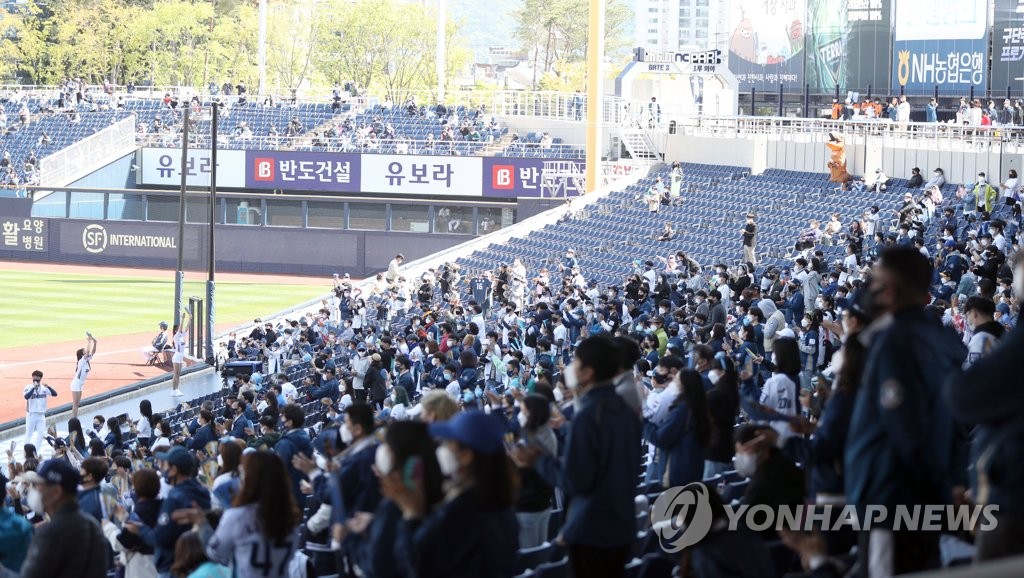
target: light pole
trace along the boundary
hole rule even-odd
[[[188,155],[188,141],[190,117],[189,118],[190,107],[186,105],[184,109],[182,136],[182,153],[180,169],[181,173],[178,224],[177,247],[177,264],[175,280],[174,324],[180,328],[184,271],[183,270],[186,202]]]
[[[267,31],[267,0],[259,0],[258,9],[258,50],[257,59],[258,65],[259,83],[257,95],[258,100],[264,98],[266,88],[266,53]]]
[[[446,0],[438,0],[436,51],[437,96],[438,103],[443,103],[445,96],[446,60]]]

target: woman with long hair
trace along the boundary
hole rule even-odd
[[[199,533],[192,531],[180,536],[175,544],[174,561],[171,571],[171,575],[177,578],[228,578],[233,575],[228,568],[210,560],[205,551]]]
[[[87,452],[87,439],[85,435],[79,418],[70,418],[68,421],[68,436],[66,440],[69,447],[74,447],[80,454]]]
[[[153,432],[153,427],[155,423],[153,419],[154,414],[150,400],[144,399],[140,401],[139,408],[141,418],[135,422],[135,428],[138,441],[140,446],[148,447],[152,438]]]
[[[740,402],[737,368],[729,357],[716,357],[707,376],[714,386],[707,393],[707,402],[712,425],[711,438],[705,456],[703,479],[707,479],[719,473],[733,469],[732,462],[735,451],[732,431],[735,424]]]
[[[116,417],[110,417],[106,423],[108,432],[103,442],[103,446],[111,452],[118,451],[123,451],[124,447],[120,423]]]
[[[669,412],[663,421],[657,423],[644,419],[644,437],[661,451],[659,455],[665,474],[664,487],[680,486],[703,479],[705,452],[710,442],[712,429],[702,375],[695,370],[683,369],[678,373],[675,385],[681,391],[669,407]]]
[[[96,352],[97,342],[90,332],[86,332],[87,338],[86,347],[76,350],[76,371],[75,376],[72,380],[70,386],[72,394],[72,417],[77,417],[83,389],[87,378],[91,369],[91,362]]]
[[[504,441],[504,423],[498,418],[479,411],[462,412],[448,422],[431,424],[428,432],[442,442],[437,451],[437,461],[441,471],[448,479],[444,501],[432,512],[427,509],[429,499],[422,483],[408,483],[404,470],[396,469],[380,477],[382,494],[395,502],[402,511],[405,522],[398,529],[400,547],[395,550],[407,569],[406,575],[437,576],[512,576],[515,572],[518,543],[517,523],[512,509],[518,492],[518,478],[514,464],[506,453]]]
[[[243,446],[236,442],[226,442],[219,445],[217,460],[218,464],[218,476],[214,479],[211,489],[212,502],[215,509],[225,509],[230,507],[241,485],[240,474],[240,468]]]
[[[552,486],[543,479],[533,468],[519,468],[521,484],[516,506],[516,517],[519,523],[519,548],[523,549],[536,547],[547,541],[549,520],[551,515],[554,493]],[[549,423],[551,415],[549,402],[544,396],[537,394],[529,394],[521,400],[517,417],[519,422],[522,442],[536,447],[544,452],[557,457],[557,439]]]
[[[774,344],[773,359],[770,364],[771,376],[763,385],[761,396],[752,413],[751,419],[771,426],[779,435],[781,448],[785,446],[788,441],[796,435],[790,426],[797,416],[798,392],[800,388],[799,376],[801,367],[800,352],[798,343],[795,338],[785,337],[776,340]]]
[[[436,445],[428,430],[428,425],[422,422],[406,421],[391,424],[386,431],[383,443],[376,448],[375,467],[379,475],[388,476],[393,472],[400,472],[404,482],[422,488],[426,511],[431,513],[444,497],[442,485],[444,480],[436,456]],[[374,514],[359,556],[358,564],[364,576],[375,578],[397,577],[404,575],[397,561],[399,557],[396,550],[399,527],[402,522],[402,511],[396,502],[385,498],[379,504]]]
[[[175,516],[178,522],[191,522],[198,527],[210,559],[231,567],[233,576],[255,576],[285,578],[289,576],[289,563],[298,546],[299,533],[297,529],[301,521],[301,514],[294,499],[289,476],[283,462],[276,454],[258,451],[242,457],[242,484],[232,506],[224,512],[215,531],[201,509],[180,510]]]

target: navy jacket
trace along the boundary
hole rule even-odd
[[[300,483],[306,477],[303,473],[292,466],[292,458],[300,453],[312,458],[314,454],[312,443],[306,430],[301,428],[287,431],[274,446],[274,452],[283,460],[292,482],[292,490],[297,504],[301,507],[305,504],[306,500],[300,489]]]
[[[379,483],[372,469],[378,444],[372,441],[356,452],[344,457],[338,470],[332,474],[331,485],[332,519],[335,523],[343,523],[358,512],[375,512],[380,500]]]
[[[248,440],[249,436],[245,432],[245,428],[252,428],[253,425],[249,418],[243,413],[235,418],[231,430],[230,435],[235,438],[244,440]]]
[[[209,443],[218,440],[211,424],[207,424],[207,425],[200,427],[193,435],[188,445],[189,449],[195,451],[204,450]]]
[[[399,526],[403,523],[401,510],[391,500],[383,500],[379,504],[369,528],[367,538],[361,548],[359,558],[359,566],[366,578],[399,578],[410,574],[400,567],[397,554],[395,550]]]
[[[408,395],[409,399],[412,399],[416,389],[412,371],[409,371],[399,376],[397,383],[398,386],[403,387]]]
[[[79,491],[77,499],[81,513],[90,515],[100,523],[104,518],[102,508],[100,486],[95,487],[87,490]]]
[[[333,401],[337,401],[339,397],[339,381],[336,379],[322,381],[319,387],[316,388],[311,391],[311,395],[314,400],[319,400],[326,397],[332,399]]]
[[[844,493],[843,468],[843,459],[853,408],[853,396],[838,388],[831,395],[821,412],[817,429],[808,444],[810,468],[810,494],[815,495],[820,493],[837,495]]]
[[[548,483],[562,489],[569,498],[568,513],[563,532],[567,543],[601,548],[626,546],[635,540],[635,526],[634,493],[640,471],[641,425],[636,415],[610,385],[606,384],[589,390],[581,399],[579,411],[573,416],[562,460],[546,455],[538,460],[535,468]]]
[[[441,506],[421,522],[407,521],[400,522],[395,552],[400,557],[399,566],[411,569],[410,575],[426,578],[449,578],[510,577],[515,574],[518,548],[518,526],[513,510],[481,511],[476,491],[471,488]]]
[[[206,511],[210,506],[210,496],[208,490],[192,477],[172,488],[163,502],[157,522],[156,527],[140,526],[140,535],[143,541],[155,549],[155,564],[158,572],[168,572],[173,564],[175,546],[179,537],[191,529],[189,525],[179,525],[171,518],[174,511],[193,507],[193,502]]]
[[[897,505],[907,506],[950,503],[952,484],[965,479],[966,454],[949,409],[940,398],[940,389],[948,376],[958,371],[965,357],[965,349],[956,333],[940,324],[921,309],[910,309],[896,313],[888,327],[881,328],[870,344],[863,378],[855,400],[845,455],[845,483],[847,503],[857,506],[859,515],[864,515],[866,505],[886,506],[891,513]]]
[[[947,383],[945,397],[956,419],[964,424],[977,425],[972,450],[974,456],[984,456],[976,465],[977,471],[986,473],[974,494],[975,498],[987,493],[987,503],[998,505],[1000,514],[1018,517],[1024,516],[1024,493],[1020,492],[1024,484],[1024,421],[1020,417],[1024,409],[1024,388],[1019,387],[1024,373],[1024,325],[1018,325],[995,350],[975,363],[967,370]]]
[[[702,480],[705,459],[704,450],[700,445],[695,431],[690,428],[690,412],[686,402],[680,402],[670,410],[664,421],[658,424],[648,421],[644,422],[644,437],[661,451],[657,453],[664,472],[667,464],[668,478],[668,486],[680,486],[696,481]]]

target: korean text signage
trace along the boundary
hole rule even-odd
[[[1018,79],[1024,72],[1024,15],[1024,0],[995,0],[995,6],[992,44],[993,48],[992,61],[992,92],[997,93],[1004,91],[1009,86],[1019,89],[1020,85]]]
[[[988,17],[987,0],[899,0],[896,4],[891,72],[894,93],[902,86],[908,93],[931,94],[936,86],[942,94],[966,94],[972,86],[984,92],[986,87]]]
[[[289,151],[226,151],[218,153],[218,187],[257,190],[279,190],[285,193],[323,192],[328,193],[387,193],[409,195],[451,196],[529,197],[541,195],[541,178],[545,159],[536,158],[456,156],[350,154],[344,153]],[[157,159],[159,166],[160,158],[173,156],[173,149],[144,149],[144,156]],[[202,171],[204,151],[197,151],[197,170]],[[584,161],[574,161],[583,173]],[[170,184],[174,183],[148,181],[147,184]],[[241,154],[224,156],[226,152]],[[570,195],[574,191],[570,183]]]
[[[143,148],[141,155],[140,169],[136,181],[141,185],[180,186],[182,173],[180,149],[158,148]],[[233,150],[218,150],[217,187],[240,188],[245,187],[245,173],[241,170],[246,156],[245,151]],[[212,156],[209,150],[195,149],[189,151],[185,169],[188,185],[196,187],[209,187],[212,166]]]
[[[484,185],[483,192],[484,196],[501,197],[540,197],[542,192],[542,173],[545,159],[484,157],[483,161],[484,165]],[[579,191],[572,184],[568,183],[569,195],[582,194],[586,191]],[[582,175],[585,169],[585,163],[581,161],[574,161]]]
[[[15,251],[47,252],[47,230],[48,224],[46,219],[32,218],[13,218],[0,216],[0,249]]]
[[[275,151],[250,152],[246,155],[245,182],[248,188],[296,189],[310,191],[359,192],[360,186],[360,166],[358,154]]]
[[[731,1],[729,52],[728,66],[738,81],[741,91],[755,87],[759,90],[777,90],[780,83],[791,89],[802,89],[803,81],[806,5],[806,0],[769,0],[751,1]]]

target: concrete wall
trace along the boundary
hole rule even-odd
[[[855,176],[870,174],[880,166],[890,177],[909,178],[912,167],[919,167],[926,179],[935,167],[943,168],[948,181],[958,183],[974,181],[978,172],[985,172],[991,182],[1004,180],[1009,169],[1014,168],[1020,173],[1024,167],[1024,150],[1006,143],[983,147],[966,141],[894,138],[888,134],[851,138],[846,149],[848,170]],[[793,133],[788,135],[698,136],[680,134],[668,135],[666,160],[750,167],[756,175],[765,167],[825,174],[830,154],[824,143],[827,135],[823,133]]]

